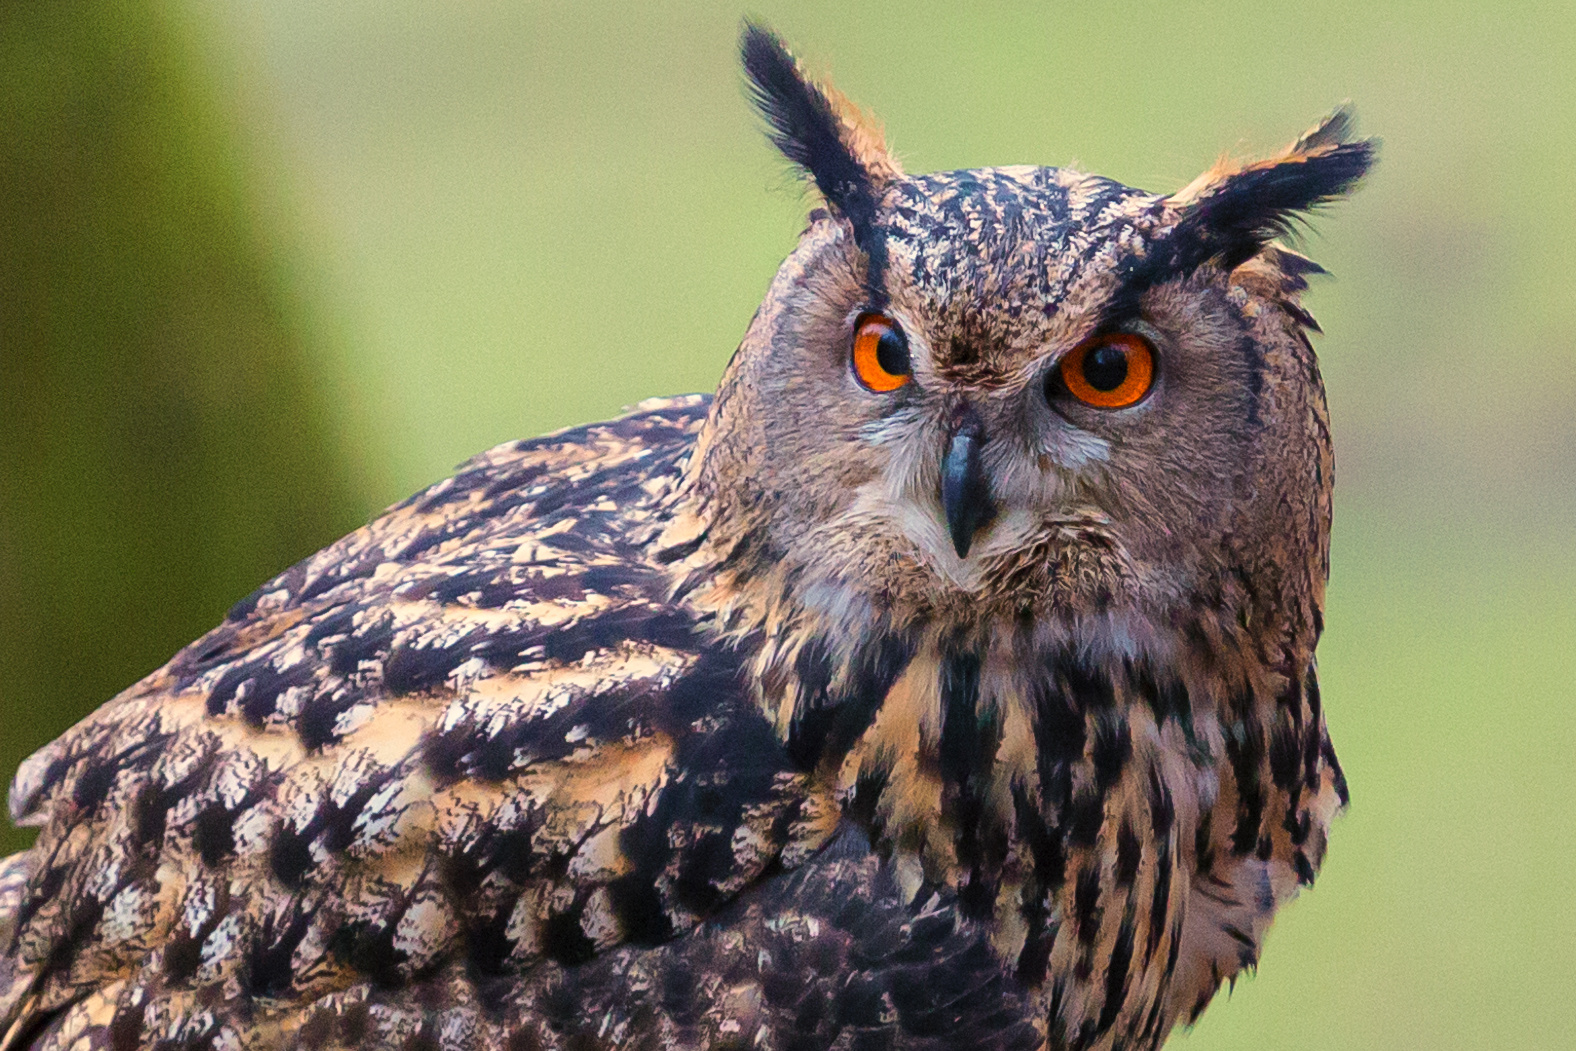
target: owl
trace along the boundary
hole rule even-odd
[[[1217,165],[1179,192],[1157,195],[1068,169],[1022,166],[907,175],[861,111],[800,68],[769,29],[745,26],[742,64],[771,138],[820,196],[713,395],[654,400],[615,420],[498,447],[256,590],[214,629],[21,765],[9,792],[11,818],[40,830],[35,846],[0,863],[0,1049],[257,1049],[1154,1049],[1257,957],[1275,910],[1315,877],[1347,788],[1327,732],[1315,667],[1328,565],[1332,458],[1324,394],[1299,295],[1317,266],[1276,241],[1310,210],[1349,191],[1375,159],[1339,111],[1273,158]]]

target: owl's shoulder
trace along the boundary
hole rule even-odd
[[[247,621],[257,613],[297,609],[341,588],[403,572],[472,579],[497,563],[500,551],[514,564],[542,562],[572,572],[615,557],[637,562],[662,501],[676,483],[711,402],[706,395],[643,401],[632,413],[613,420],[564,430],[544,437],[502,444],[468,460],[453,474],[392,507],[377,519],[266,583],[230,610],[228,622]],[[506,601],[517,604],[532,593],[527,580],[510,588]],[[489,597],[477,594],[470,604],[485,605]]]

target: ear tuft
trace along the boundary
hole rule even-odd
[[[1164,240],[1168,269],[1186,273],[1213,261],[1228,271],[1258,254],[1275,238],[1290,235],[1306,213],[1347,194],[1375,163],[1378,143],[1374,140],[1353,140],[1353,112],[1343,106],[1303,135],[1279,156],[1242,165],[1223,161],[1169,199],[1185,212]]]
[[[850,219],[858,231],[873,222],[879,186],[902,172],[886,149],[881,134],[841,94],[808,78],[778,36],[763,25],[746,21],[741,36],[741,56],[752,99],[768,126],[768,137],[785,156],[813,179],[823,198]]]
[[[1346,103],[1340,106],[1297,139],[1284,153],[1289,156],[1301,155],[1352,143],[1355,130],[1355,115],[1350,104]]]

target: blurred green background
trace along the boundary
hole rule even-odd
[[[166,658],[260,581],[490,444],[608,415],[647,395],[710,388],[801,223],[806,201],[759,136],[733,65],[738,6],[386,0],[13,0],[0,6],[0,760],[4,769]],[[1076,164],[1152,190],[1180,187],[1222,151],[1270,151],[1348,97],[1385,151],[1368,188],[1321,219],[1307,249],[1336,274],[1311,292],[1339,447],[1338,517],[1322,670],[1331,726],[1354,791],[1320,882],[1277,921],[1259,977],[1239,983],[1176,1048],[1576,1048],[1576,157],[1576,8],[1559,4],[1341,3],[761,4],[752,7],[883,122],[910,170],[1016,163]]]

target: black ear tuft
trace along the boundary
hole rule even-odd
[[[1185,214],[1162,242],[1166,269],[1184,274],[1212,261],[1228,271],[1260,253],[1271,240],[1293,233],[1304,213],[1346,195],[1373,165],[1378,150],[1375,140],[1352,140],[1352,113],[1343,107],[1296,141],[1285,153],[1269,160],[1212,171],[1174,198],[1184,204]]]
[[[741,57],[750,85],[751,98],[768,125],[769,138],[786,157],[812,177],[823,197],[853,222],[857,233],[874,221],[876,201],[871,172],[863,165],[846,137],[846,128],[831,98],[804,75],[782,41],[770,29],[747,20],[741,36]]]

